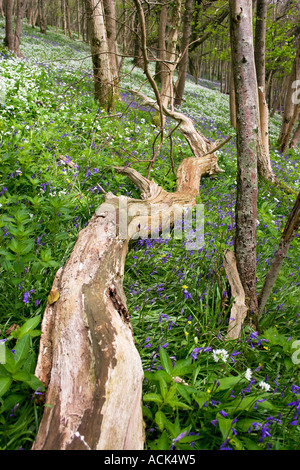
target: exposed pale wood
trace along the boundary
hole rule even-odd
[[[134,199],[123,196],[117,197],[110,193],[105,194],[105,203],[99,207],[86,228],[81,231],[71,255],[64,268],[58,272],[52,288],[59,291],[59,299],[46,308],[42,326],[42,336],[36,374],[46,387],[45,400],[47,404],[33,448],[39,450],[95,449],[100,450],[137,450],[143,448],[144,440],[141,403],[143,372],[140,358],[136,349],[123,288],[124,266],[129,240],[149,235],[153,238],[161,232],[165,233],[182,215],[182,209],[195,206],[201,177],[218,173],[215,155],[207,155],[202,158],[186,158],[179,167],[177,174],[177,190],[171,194],[132,168],[114,168],[134,182],[141,192],[141,199]]]
[[[237,339],[240,337],[241,329],[247,314],[247,308],[245,302],[245,294],[238,272],[234,252],[227,249],[224,254],[224,266],[228,279],[231,289],[232,296],[234,299],[233,304],[231,310],[227,334],[225,339]]]

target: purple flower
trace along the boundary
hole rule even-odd
[[[31,298],[31,295],[30,294],[35,292],[33,288],[32,290],[29,291],[25,291],[23,295],[23,302],[26,304],[28,304]]]

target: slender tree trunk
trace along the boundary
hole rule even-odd
[[[38,0],[38,6],[40,25],[40,31],[42,34],[46,34],[46,24],[45,9],[44,0]]]
[[[230,29],[232,60],[234,77],[237,117],[237,183],[236,218],[235,253],[238,271],[245,292],[246,304],[250,312],[256,320],[257,310],[256,279],[256,230],[257,208],[257,163],[259,122],[258,121],[256,72],[254,58],[252,22],[252,0],[232,0],[230,4]]]
[[[164,62],[166,59],[166,34],[167,20],[168,12],[167,5],[163,4],[161,7],[158,32],[158,46],[157,57],[158,61],[156,62],[155,79],[158,83],[162,83],[162,74],[167,73],[166,66]]]
[[[262,150],[265,154],[264,158],[268,160],[270,159],[269,154],[269,143],[268,120],[268,107],[266,101],[265,67],[265,51],[267,12],[267,8],[268,4],[267,0],[257,0],[256,24],[255,35],[255,47],[254,51],[255,57],[256,74],[257,78],[258,95],[260,118],[260,126]],[[259,170],[260,172],[260,159],[258,159]],[[270,162],[269,167],[271,168]]]
[[[5,14],[4,16],[3,4],[3,0],[0,0],[0,13],[2,18],[4,18]]]
[[[289,142],[293,131],[293,126],[289,124],[294,120],[294,124],[295,122],[295,108],[295,82],[300,79],[300,37],[298,40],[298,47],[296,55],[290,76],[285,100],[284,111],[281,128],[278,140],[278,146],[281,151],[285,152],[288,147]]]
[[[66,11],[66,7],[65,0],[61,0],[61,5],[62,23],[62,28],[65,36],[67,36],[67,28]]]
[[[299,121],[296,129],[289,145],[289,147],[295,149],[298,143],[300,136],[300,117],[298,117],[299,119]]]
[[[291,243],[300,226],[300,191],[299,193],[291,213],[287,221],[280,241],[279,246],[269,270],[267,274],[261,291],[258,298],[259,310],[259,318],[262,316],[265,306],[273,288]]]
[[[235,92],[234,78],[233,71],[233,67],[231,63],[230,83],[230,97],[229,95],[230,103],[230,121],[233,128],[236,128],[236,111]]]
[[[112,78],[106,30],[104,20],[104,14],[102,0],[86,0],[91,30],[90,38],[91,42],[91,48],[93,64],[95,98],[99,103],[99,105],[110,111],[113,107],[114,95],[113,78]]]
[[[115,0],[103,0],[103,3],[105,15],[105,20],[107,36],[107,40],[108,48],[111,70],[112,77],[114,84],[114,94],[116,99],[119,95],[119,74],[118,51],[116,37],[116,17]]]
[[[161,78],[161,96],[162,102],[165,107],[169,106],[172,110],[174,106],[174,100],[173,79],[174,73],[176,66],[176,48],[178,37],[181,14],[181,0],[175,0],[170,8],[170,15],[168,18],[169,33],[166,47],[166,51],[165,62],[163,66],[163,72]]]
[[[73,39],[72,34],[71,26],[70,11],[69,0],[65,0],[65,4],[66,14],[67,25],[68,33],[70,38]]]
[[[16,25],[15,29],[14,42],[14,50],[15,54],[19,57],[23,57],[20,49],[20,44],[22,31],[22,27],[23,19],[25,15],[26,5],[26,0],[19,0],[18,3],[18,9]]]
[[[5,2],[5,33],[4,44],[9,50],[13,51],[14,49],[14,44],[13,23],[13,10],[14,4],[13,0],[11,0]]]
[[[80,40],[81,36],[81,18],[80,20],[81,16],[80,5],[80,0],[77,0],[77,28],[78,36],[78,40]]]
[[[180,106],[181,104],[184,92],[188,61],[188,46],[190,41],[191,33],[191,28],[193,8],[193,0],[185,0],[185,7],[183,19],[183,30],[181,50],[182,56],[179,63],[178,70],[178,78],[175,87],[175,97],[174,104]]]
[[[280,88],[280,92],[279,92],[277,97],[274,103],[273,104],[272,110],[270,116],[273,117],[275,113],[278,109],[279,108],[282,97],[286,91],[287,89],[288,83],[285,76],[282,84]]]

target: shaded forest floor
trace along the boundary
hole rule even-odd
[[[146,376],[144,387],[144,409],[147,449],[218,449],[222,448],[245,449],[296,449],[299,445],[299,367],[293,355],[293,343],[300,339],[299,236],[294,240],[266,308],[260,336],[246,324],[240,342],[224,342],[232,299],[222,263],[223,250],[233,247],[236,186],[236,160],[235,137],[218,152],[220,166],[226,171],[217,177],[202,179],[199,200],[205,207],[205,246],[197,251],[186,251],[185,240],[166,239],[140,240],[132,244],[127,258],[124,284],[137,347],[141,356]],[[117,194],[139,197],[137,190],[125,177],[111,171],[111,166],[131,165],[144,174],[157,132],[152,113],[130,95],[129,88],[138,88],[144,79],[142,70],[134,68],[131,59],[126,60],[122,69],[121,100],[110,117],[93,102],[93,89],[89,46],[52,31],[45,36],[25,26],[22,44],[23,60],[10,59],[5,51],[0,51],[0,211],[0,338],[7,339],[9,329],[43,313],[56,270],[63,265],[71,252],[78,234],[104,199],[100,187]],[[34,391],[25,380],[14,380],[9,391],[3,394],[0,412],[0,449],[29,448],[34,438],[42,410],[35,398]],[[257,234],[258,239],[257,272],[259,290],[277,247],[281,233],[295,199],[279,189],[259,182]],[[213,89],[195,84],[188,80],[181,111],[192,117],[200,131],[211,140],[224,139],[235,132],[230,126],[228,97]],[[281,118],[277,114],[270,123],[271,160],[276,176],[299,192],[300,148],[283,155],[275,149]],[[166,139],[150,176],[167,190],[174,190],[175,177],[170,168],[171,139]],[[175,130],[172,141],[172,153],[176,167],[183,158],[191,155],[189,147],[179,132]],[[39,337],[32,334],[26,358],[27,369],[33,372]],[[60,159],[61,155],[75,163],[73,168]],[[167,121],[166,135],[177,125]],[[0,21],[0,41],[3,36],[3,21]],[[146,86],[141,90],[150,95],[152,91]]]

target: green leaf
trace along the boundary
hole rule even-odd
[[[242,438],[244,445],[245,443],[245,448],[248,450],[262,450],[262,448],[258,446],[255,442],[250,439],[242,437],[244,438]]]
[[[31,389],[35,391],[39,389],[41,391],[45,391],[45,389],[42,383],[34,374],[30,374],[30,375],[29,379],[23,381],[31,388]]]
[[[165,415],[162,411],[157,411],[155,415],[155,421],[161,431],[165,428],[165,424],[167,420],[166,416]]]
[[[152,401],[161,404],[163,401],[161,395],[159,395],[155,393],[148,393],[143,396],[143,401]]]
[[[182,376],[193,372],[195,366],[192,363],[192,359],[190,358],[186,359],[185,359],[177,361],[174,366],[172,374],[178,376]]]
[[[16,364],[14,372],[22,366],[26,360],[28,356],[30,349],[30,338],[29,334],[27,334],[17,341],[17,343],[15,349],[15,360]]]
[[[222,416],[218,413],[217,416],[220,429],[224,441],[230,437],[232,433],[232,419],[229,419]]]
[[[11,377],[0,377],[0,397],[4,395],[9,389],[12,382],[13,381]]]
[[[14,380],[19,381],[25,382],[29,380],[30,380],[31,377],[29,376],[32,375],[28,372],[23,370],[20,370],[13,374],[12,376]]]
[[[181,402],[177,400],[171,400],[167,402],[169,403],[168,404],[174,408],[177,407],[177,408],[193,410],[191,409],[193,408],[185,403]]]
[[[210,394],[206,392],[199,392],[194,394],[193,393],[193,397],[198,404],[201,409],[206,402],[210,399]]]
[[[229,389],[233,387],[242,380],[241,377],[242,376],[229,376],[231,377],[226,377],[219,380],[218,379],[219,387],[218,385],[218,390],[225,390]]]
[[[160,354],[161,363],[164,370],[170,375],[172,375],[173,372],[172,363],[165,349],[160,346],[159,350]]]
[[[16,404],[20,403],[19,404],[23,401],[24,401],[24,395],[18,394],[11,394],[5,399],[4,399],[2,404],[0,408],[0,413],[5,413],[3,412],[10,411]]]
[[[166,431],[164,430],[160,437],[156,440],[156,444],[155,449],[158,450],[169,450],[170,448],[170,444],[168,436]]]
[[[23,325],[13,332],[12,336],[13,336],[19,339],[19,340],[27,334],[29,333],[40,323],[41,317],[42,316],[38,315],[26,321]]]

